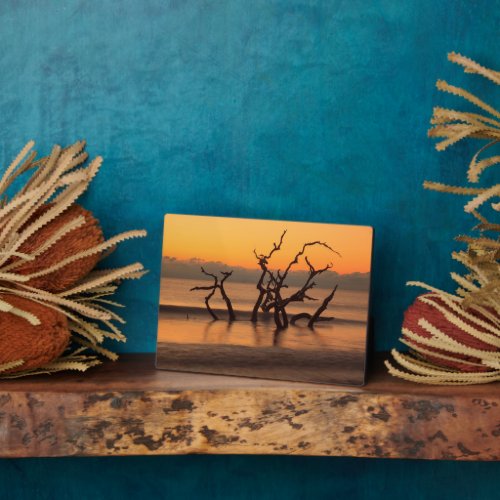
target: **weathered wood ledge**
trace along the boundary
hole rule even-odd
[[[366,386],[358,388],[273,381],[244,378],[172,372],[155,370],[153,354],[125,355],[118,363],[108,363],[85,374],[64,374],[0,382],[0,457],[124,455],[208,453],[219,454],[278,454],[467,460],[500,460],[500,384],[463,387],[431,387],[402,382],[387,376],[381,362],[376,363]]]

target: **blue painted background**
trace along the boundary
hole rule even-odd
[[[26,141],[34,137],[41,152],[48,152],[53,143],[65,144],[86,137],[90,153],[103,155],[106,162],[84,203],[98,214],[108,235],[133,227],[148,228],[149,240],[124,245],[112,261],[116,264],[141,259],[152,272],[140,283],[127,284],[120,295],[129,304],[126,351],[154,351],[162,218],[164,212],[369,224],[376,228],[373,281],[376,347],[383,350],[396,345],[402,313],[416,293],[403,287],[406,280],[418,278],[448,289],[452,237],[472,224],[461,211],[461,200],[421,190],[424,178],[460,184],[474,147],[466,144],[439,155],[425,135],[433,105],[462,105],[456,98],[438,94],[433,84],[438,77],[478,92],[486,101],[499,102],[492,85],[446,62],[446,52],[455,50],[498,68],[499,3],[491,0],[397,0],[375,1],[239,0],[5,1],[0,2],[0,163],[6,164]],[[106,498],[153,493],[162,498],[172,489],[172,497],[243,498],[330,498],[382,498],[392,493],[410,498],[425,498],[417,490],[426,487],[426,498],[462,492],[461,498],[493,498],[494,464],[462,464],[295,458],[164,457],[160,458],[10,461],[0,464],[0,498],[52,498],[50,488],[63,498]]]

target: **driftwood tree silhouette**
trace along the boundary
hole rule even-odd
[[[333,320],[335,318],[321,316],[337,292],[337,285],[323,301],[313,314],[305,312],[296,314],[290,318],[286,308],[292,303],[319,300],[308,293],[316,286],[315,278],[332,268],[331,262],[322,268],[315,268],[306,253],[311,247],[320,246],[340,256],[340,254],[325,242],[319,241],[306,242],[289,263],[282,273],[282,270],[273,271],[269,269],[269,261],[273,255],[281,250],[287,230],[285,228],[278,242],[273,242],[273,248],[266,254],[260,254],[254,249],[254,254],[261,271],[256,287],[258,291],[258,295],[252,310],[250,321],[257,324],[259,309],[267,313],[272,311],[277,330],[282,330],[302,319],[308,319],[308,326],[312,329],[316,322]],[[208,312],[214,320],[220,319],[210,305],[210,301],[218,290],[226,305],[230,322],[237,319],[230,299],[224,287],[226,280],[232,275],[234,271],[221,271],[218,275],[207,271],[201,266],[202,273],[213,279],[213,284],[205,286],[197,286],[190,289],[191,291],[200,290],[205,290],[209,292],[205,298],[205,304]],[[285,296],[285,292],[289,287],[286,281],[292,271],[293,267],[297,265],[303,256],[308,268],[308,275],[301,287]]]
[[[190,291],[206,290],[210,292],[205,298],[205,303],[207,310],[214,320],[218,320],[219,318],[210,306],[210,300],[215,294],[217,290],[219,290],[224,301],[225,301],[229,317],[229,321],[234,321],[236,318],[232,304],[224,288],[224,282],[232,275],[233,271],[225,272],[221,272],[222,276],[222,280],[216,275],[208,272],[201,266],[201,272],[207,276],[211,277],[214,281],[212,285],[204,286],[197,286],[190,289]]]
[[[267,254],[257,254],[256,248],[254,250],[254,254],[258,262],[258,264],[262,272],[256,285],[259,292],[258,296],[252,311],[251,320],[252,322],[256,323],[258,319],[258,312],[260,307],[265,303],[267,304],[271,299],[272,296],[270,290],[271,283],[269,281],[266,286],[264,283],[266,276],[269,272],[268,267],[269,260],[275,252],[280,250],[287,230],[285,229],[281,236],[278,244],[273,243],[273,249]]]
[[[328,270],[332,267],[331,263],[323,268],[317,269],[313,266],[305,253],[308,248],[314,246],[321,246],[340,256],[340,254],[324,242],[318,241],[304,243],[302,248],[288,265],[283,274],[279,269],[276,273],[266,270],[270,277],[267,288],[267,297],[273,297],[265,303],[264,310],[267,311],[273,310],[276,327],[280,329],[289,327],[289,321],[286,307],[293,302],[303,302],[306,300],[318,300],[307,294],[315,285],[314,278]],[[309,269],[309,274],[305,282],[302,287],[287,297],[283,297],[282,293],[282,289],[287,287],[285,282],[294,265],[298,264],[299,260],[303,255]],[[308,318],[310,326],[320,319],[321,315],[324,311],[335,294],[335,291],[324,305],[320,306],[314,315],[296,317],[292,317],[293,323],[302,318]]]

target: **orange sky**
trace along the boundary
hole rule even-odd
[[[370,270],[372,239],[372,228],[367,226],[334,225],[328,224],[275,221],[178,215],[167,214],[165,220],[163,246],[163,255],[185,260],[196,258],[208,261],[220,261],[230,266],[241,266],[249,268],[259,268],[253,252],[254,247],[258,253],[269,253],[273,246],[273,242],[278,242],[283,230],[287,229],[281,250],[273,255],[269,264],[270,269],[285,268],[305,242],[320,240],[325,242],[342,255],[342,258],[322,247],[312,247],[307,250],[308,259],[317,268],[333,263],[333,270],[341,274],[356,272],[366,272]],[[308,269],[302,258],[294,269]]]

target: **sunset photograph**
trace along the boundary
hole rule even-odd
[[[369,307],[370,277],[373,231],[371,227],[346,225],[179,215],[166,214],[164,225],[157,346],[157,367],[164,369],[323,383],[363,385],[364,379]]]

